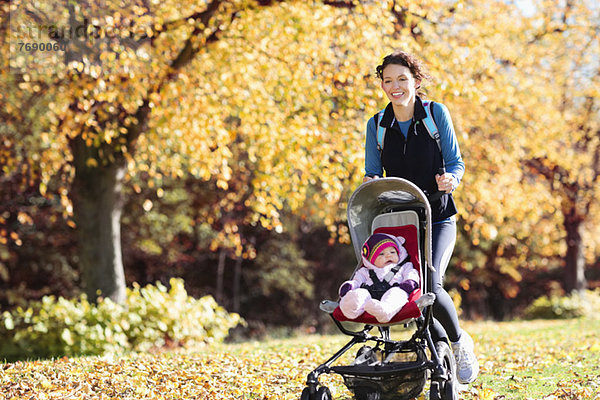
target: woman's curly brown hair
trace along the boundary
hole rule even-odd
[[[382,64],[378,65],[376,68],[376,75],[379,79],[383,79],[383,71],[385,67],[391,64],[401,65],[409,68],[415,80],[423,81],[426,80],[432,80],[431,76],[426,72],[425,68],[419,59],[413,55],[403,51],[398,50],[384,57]]]

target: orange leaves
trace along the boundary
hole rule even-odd
[[[90,9],[76,5],[74,18],[90,20],[89,31],[101,29],[99,37],[84,37],[85,53],[65,65],[62,56],[50,54],[8,54],[13,69],[24,73],[6,76],[0,104],[16,122],[8,130],[17,128],[19,150],[40,165],[43,195],[51,178],[71,160],[69,140],[81,136],[89,147],[108,151],[87,161],[87,166],[100,168],[116,154],[128,153],[129,173],[147,176],[149,186],[159,186],[163,176],[181,179],[189,175],[208,181],[225,197],[214,202],[212,215],[232,211],[239,201],[253,213],[236,221],[282,231],[285,213],[296,213],[328,223],[330,232],[347,242],[349,234],[337,224],[344,219],[344,202],[362,179],[365,122],[386,101],[373,75],[375,65],[392,49],[399,47],[422,56],[436,80],[425,87],[432,99],[448,104],[466,163],[466,175],[456,194],[462,219],[472,248],[499,244],[498,257],[510,259],[509,275],[516,277],[515,267],[536,262],[524,259],[525,249],[542,256],[561,253],[561,204],[520,160],[541,156],[569,172],[565,178],[552,178],[551,186],[580,185],[578,211],[590,207],[586,251],[589,261],[598,255],[598,187],[592,156],[599,144],[597,115],[598,81],[590,67],[597,60],[593,24],[580,3],[571,7],[577,26],[559,25],[564,32],[543,31],[555,22],[539,17],[525,17],[511,4],[501,1],[451,3],[438,0],[415,2],[355,2],[355,8],[330,7],[318,2],[274,2],[270,7],[257,7],[253,1],[225,1],[206,25],[193,16],[206,10],[209,2],[135,2],[125,11],[114,1],[90,3]],[[194,59],[175,72],[172,64],[194,29],[203,32],[192,41],[198,52]],[[35,19],[13,6],[12,26],[38,27]],[[11,171],[21,153],[0,149],[2,168]],[[39,5],[60,26],[69,24],[65,10]],[[148,124],[133,149],[128,141],[129,131],[141,122]],[[135,119],[136,113],[146,101],[151,112],[148,121]],[[219,27],[217,40],[207,43],[207,37]],[[471,269],[481,265],[469,260]],[[550,10],[563,11],[549,3]],[[219,221],[218,214],[206,218]]]
[[[203,53],[193,63],[193,70],[203,70],[203,75],[192,75],[192,71],[187,71],[196,90],[185,92],[183,107],[214,115],[213,121],[201,128],[204,142],[216,142],[214,157],[190,160],[200,169],[204,164],[222,189],[231,187],[226,169],[218,168],[221,149],[230,148],[233,154],[247,157],[250,170],[254,171],[252,198],[246,201],[258,214],[254,220],[268,227],[278,227],[277,216],[285,209],[296,210],[304,205],[313,188],[323,194],[328,206],[338,202],[350,179],[356,179],[361,161],[353,156],[361,145],[364,122],[363,106],[365,97],[362,93],[368,85],[362,78],[372,67],[372,61],[358,56],[358,50],[363,51],[366,40],[362,34],[375,28],[356,23],[355,18],[362,19],[364,15],[351,16],[347,10],[326,8],[302,3],[282,3],[277,6],[244,11],[214,47],[215,51]],[[227,118],[240,118],[239,126],[225,126],[243,143],[233,144],[230,137],[217,138],[212,133],[206,136],[206,130],[218,126]],[[361,32],[347,32],[347,23],[361,27]],[[183,118],[197,118],[200,112],[181,113]],[[377,35],[373,35],[369,47],[378,48]],[[320,203],[320,212],[328,213]]]
[[[499,400],[505,398],[496,395],[498,394],[493,390],[489,388],[482,385],[475,384],[475,387],[471,388],[468,393],[472,398],[480,400]]]
[[[66,358],[50,361],[20,362],[0,365],[0,395],[9,400],[27,398],[62,399],[72,395],[79,398],[162,399],[180,398],[213,400],[246,399],[281,400],[298,399],[308,373],[332,354],[348,340],[343,335],[329,336],[309,335],[298,338],[213,346],[184,351],[109,357]],[[473,384],[461,387],[460,399],[468,400],[506,400],[515,398],[552,400],[595,399],[600,393],[600,376],[597,369],[600,352],[592,350],[598,321],[558,321],[496,322],[468,323],[465,327],[475,339],[475,350],[481,366],[480,376]],[[338,375],[323,375],[319,380],[331,389],[336,399],[350,399],[351,395]],[[417,398],[427,398],[425,392]]]
[[[309,368],[314,368],[324,352],[313,344],[302,345],[294,352],[280,344],[269,345],[249,344],[232,346],[233,354],[225,348],[211,349],[200,353],[178,354],[165,353],[154,355],[133,355],[126,358],[95,358],[72,359],[26,363],[4,364],[0,370],[0,395],[9,400],[33,397],[40,399],[65,399],[74,395],[78,398],[92,397],[119,398],[124,400],[143,399],[167,399],[178,398],[216,400],[245,399],[264,399],[273,400],[298,398]]]

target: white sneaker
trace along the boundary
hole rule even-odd
[[[479,370],[479,365],[474,353],[474,344],[472,339],[468,333],[462,330],[461,337],[458,342],[452,343],[452,347],[456,361],[457,367],[457,376],[458,380],[461,384],[465,384],[473,382],[477,378]]]

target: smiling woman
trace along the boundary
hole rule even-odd
[[[377,77],[381,79],[381,87],[390,101],[386,108],[373,116],[367,123],[365,154],[365,173],[364,182],[383,176],[404,178],[414,183],[428,195],[433,213],[432,246],[433,265],[435,269],[432,282],[432,291],[437,297],[433,308],[435,320],[432,329],[432,335],[436,341],[448,338],[452,344],[458,367],[458,378],[461,383],[470,383],[477,378],[479,367],[473,349],[473,342],[469,335],[460,328],[457,313],[452,300],[442,285],[443,278],[454,248],[456,237],[456,223],[454,215],[458,212],[452,196],[464,173],[464,166],[449,112],[443,104],[422,101],[420,95],[421,83],[429,77],[421,63],[415,56],[402,51],[397,51],[386,56],[376,69]],[[439,137],[431,134],[428,115],[433,115],[434,124],[438,130]]]
[[[431,79],[424,69],[420,61],[415,57],[410,54],[399,51],[384,58],[382,64],[377,67],[376,72],[377,76],[381,81],[382,88],[391,102],[395,105],[394,112],[401,114],[407,114],[405,118],[399,118],[400,121],[405,121],[411,119],[414,108],[415,96],[418,94],[424,97],[424,92],[420,91],[422,81]]]

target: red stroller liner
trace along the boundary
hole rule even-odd
[[[406,241],[403,245],[410,256],[410,260],[419,273],[422,286],[423,282],[420,266],[417,227],[413,225],[405,225],[396,227],[381,227],[376,229],[373,233],[385,233],[404,237]],[[407,304],[388,322],[383,325],[396,323],[408,319],[421,317],[421,313],[415,302],[422,294],[421,288],[416,288],[409,296]],[[356,319],[350,319],[344,316],[338,305],[332,314],[335,319],[341,322],[348,321],[368,324],[371,325],[382,325],[370,314],[365,312]]]

